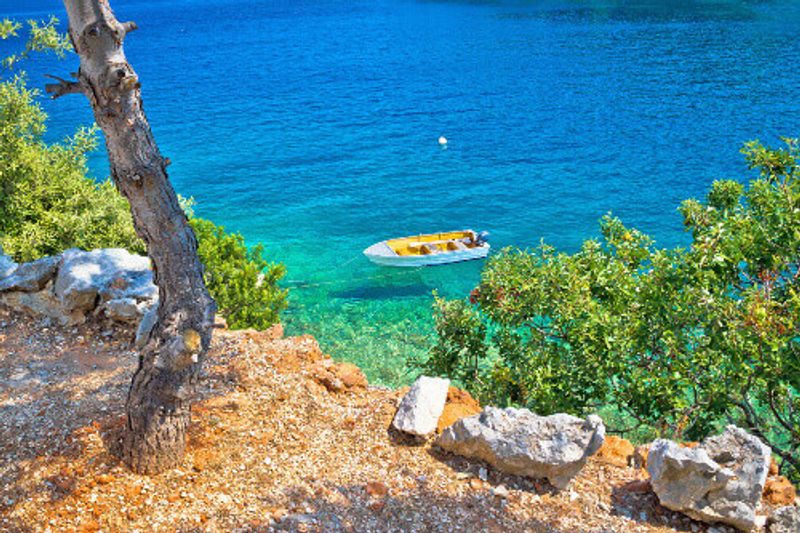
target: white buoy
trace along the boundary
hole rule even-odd
[[[438,143],[442,146],[443,146],[447,145],[448,141],[446,137],[442,136],[440,136],[438,140]]]

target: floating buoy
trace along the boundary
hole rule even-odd
[[[442,136],[440,136],[438,140],[439,145],[443,146],[447,145],[448,141],[446,137]]]

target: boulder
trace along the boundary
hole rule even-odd
[[[769,518],[767,524],[767,531],[770,533],[795,533],[800,532],[800,507],[794,505],[782,507],[773,512]]]
[[[434,432],[445,405],[450,381],[442,378],[420,376],[414,383],[409,391],[402,399],[393,420],[392,424],[395,429],[401,432],[417,436],[425,436]]]
[[[437,431],[441,433],[445,428],[451,425],[460,419],[480,413],[482,409],[478,401],[473,398],[467,391],[452,386],[449,387],[445,406],[437,424]]]
[[[10,275],[0,279],[0,292],[18,291],[25,292],[37,292],[43,289],[53,277],[58,267],[60,256],[51,256],[42,258],[32,262],[22,264],[17,266]]]
[[[657,440],[651,447],[647,461],[647,468],[653,489],[663,506],[708,523],[725,523],[746,531],[754,529],[759,523],[756,513],[766,480],[770,462],[770,449],[759,440],[738,427],[728,426],[721,435],[708,438],[695,448],[688,448],[668,440]]]
[[[143,314],[146,309],[158,297],[158,291],[153,281],[149,258],[133,254],[123,249],[100,249],[89,252],[75,249],[65,251],[54,285],[54,292],[64,308],[85,313],[95,308],[98,303],[103,307],[104,303],[116,300],[123,300],[111,306],[121,311],[129,299],[135,301],[138,314]]]
[[[601,418],[592,414],[584,420],[567,414],[556,414],[548,416],[539,416],[525,409],[486,407],[480,414],[460,420],[446,429],[435,442],[443,450],[470,458],[480,459],[507,473],[535,478],[547,478],[557,489],[564,489],[585,464],[588,458],[602,446],[605,436],[605,428]]]

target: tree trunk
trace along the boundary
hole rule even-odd
[[[146,244],[159,292],[158,320],[139,356],[139,363],[128,394],[126,430],[122,445],[123,460],[137,473],[154,474],[178,465],[184,456],[186,430],[190,420],[190,408],[199,371],[210,342],[215,306],[204,285],[202,267],[197,255],[197,242],[165,172],[169,161],[160,154],[143,110],[138,78],[125,57],[122,44],[126,34],[137,28],[133,22],[120,23],[113,14],[107,0],[64,0],[69,19],[69,34],[80,59],[80,68],[75,81],[60,80],[46,87],[54,98],[69,93],[84,93],[89,100],[97,123],[104,133],[112,177],[118,189],[129,201],[136,231]]]

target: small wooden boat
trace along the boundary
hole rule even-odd
[[[363,253],[372,262],[380,265],[398,267],[414,267],[445,264],[476,259],[484,258],[489,254],[490,246],[486,239],[489,233],[485,232],[478,234],[471,230],[427,234],[392,239],[379,242],[365,249]]]

